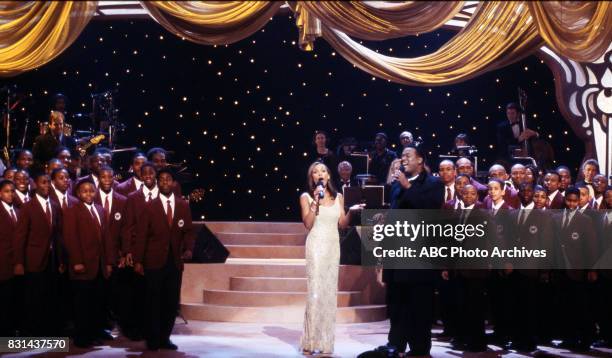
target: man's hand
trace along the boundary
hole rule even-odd
[[[397,179],[400,184],[404,189],[408,189],[411,187],[411,183],[410,182],[407,178],[404,173],[398,170],[397,172],[396,170],[396,175]]]
[[[14,267],[14,275],[19,276],[23,276],[25,272],[23,264],[16,264]]]
[[[126,265],[132,267],[134,266],[133,257],[131,253],[128,253],[125,258],[126,260]]]
[[[528,128],[520,134],[518,138],[518,141],[521,142],[531,138],[535,136],[538,136],[538,133]]]
[[[124,268],[126,265],[126,257],[124,256],[119,259],[118,267],[120,268]]]
[[[81,273],[85,272],[85,266],[82,264],[75,264],[73,267],[74,271],[77,273]]]
[[[112,265],[106,265],[106,275],[109,276],[112,274]]]

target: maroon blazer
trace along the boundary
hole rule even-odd
[[[23,264],[26,272],[30,272],[35,273],[44,271],[50,258],[51,248],[54,247],[54,256],[50,259],[55,259],[58,265],[62,263],[62,248],[61,244],[62,222],[62,211],[54,202],[50,201],[52,216],[52,225],[49,224],[47,217],[43,208],[35,196],[31,200],[24,204],[21,208],[14,240],[15,260],[15,264]]]
[[[594,268],[598,256],[599,244],[596,238],[595,226],[591,219],[588,215],[576,212],[567,227],[561,229],[564,211],[553,214],[553,220],[555,227],[555,237],[559,251],[559,258],[566,268],[564,271],[571,280],[580,281],[586,280],[586,273],[590,268]]]
[[[16,193],[14,195],[13,205],[17,208],[21,208],[24,204],[24,203]],[[28,195],[31,201],[35,194],[33,196],[33,194],[29,192]]]
[[[122,241],[120,249],[122,253],[132,253],[131,249],[136,233],[136,224],[138,219],[148,204],[145,200],[143,192],[139,190],[129,194],[127,198],[125,213],[126,214],[122,237],[125,239]]]
[[[13,244],[17,225],[10,216],[4,207],[4,206],[0,201],[0,281],[4,281],[12,278],[14,269],[14,255]],[[15,207],[13,207],[16,217],[19,218],[19,210]]]
[[[67,252],[69,275],[72,280],[92,280],[96,278],[100,269],[107,265],[114,265],[117,259],[115,254],[116,250],[109,234],[108,225],[102,207],[96,204],[94,206],[101,220],[100,228],[96,220],[83,202],[79,202],[78,204],[66,210],[64,217],[64,245]],[[82,264],[86,267],[84,273],[77,273],[73,270],[75,264]],[[102,272],[106,277],[106,269]]]
[[[123,228],[126,224],[127,198],[113,190],[112,197],[112,205],[110,209],[110,215],[108,219],[108,227],[110,240],[112,240],[115,249],[118,250],[123,246],[122,242],[127,239],[122,237],[127,231]],[[100,191],[98,191],[94,200],[96,204],[100,205],[103,209],[103,204],[101,201]],[[113,253],[118,257],[121,254],[118,252]]]
[[[118,193],[122,195],[127,197],[130,193],[137,191],[139,188],[136,187],[136,184],[133,178],[133,177],[130,178],[117,185],[114,190]]]
[[[520,201],[517,192],[513,189],[508,186],[507,185],[504,194],[504,200],[505,202],[503,206],[508,206],[511,208],[515,209],[520,207]],[[487,195],[483,201],[484,206],[488,209],[492,209],[492,199]]]
[[[188,202],[175,196],[175,206],[172,226],[168,225],[163,204],[159,197],[147,205],[139,218],[137,226],[136,235],[132,249],[133,257],[135,263],[142,263],[145,269],[159,269],[164,266],[168,258],[170,248],[171,248],[175,266],[181,271],[183,268],[183,262],[181,256],[187,250],[192,251],[195,241],[195,233],[193,229],[191,213]]]
[[[564,202],[564,196],[562,195],[560,191],[558,191],[556,195],[553,198],[549,205],[549,208],[552,209],[563,209],[565,205]]]
[[[79,203],[81,201],[75,197],[70,194],[70,189],[67,189],[66,193],[67,195],[66,202],[67,200],[67,207],[71,207]],[[61,208],[62,207],[62,203],[60,203],[59,199],[53,188],[51,188],[50,191],[49,196],[50,194],[50,200],[56,204]]]

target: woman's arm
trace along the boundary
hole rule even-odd
[[[309,195],[305,193],[300,196],[300,203],[303,223],[308,230],[310,230],[314,224],[314,220],[315,220],[318,203],[318,201],[313,201],[309,203]]]

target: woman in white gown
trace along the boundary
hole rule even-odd
[[[337,305],[338,276],[340,253],[339,235],[338,228],[343,228],[348,225],[351,213],[361,209],[364,205],[355,205],[345,214],[343,197],[335,189],[331,181],[329,169],[322,162],[315,162],[309,168],[307,178],[310,192],[301,194],[300,201],[303,224],[309,230],[306,242],[306,262],[308,295],[305,313],[303,334],[301,340],[301,349],[304,354],[318,354],[329,355],[333,354],[335,325]]]

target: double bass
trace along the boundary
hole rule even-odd
[[[554,160],[554,151],[549,142],[539,137],[531,137],[523,142],[519,152],[521,152],[519,156],[526,157],[531,157],[536,161],[538,168],[545,170],[552,168]],[[521,111],[521,133],[527,129],[526,113],[527,103],[527,94],[520,86],[518,89],[519,100],[519,104]]]

